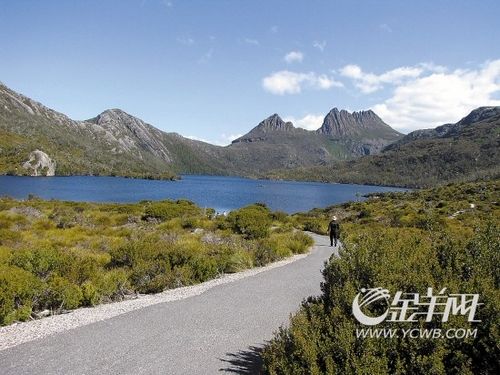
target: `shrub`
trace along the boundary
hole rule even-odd
[[[6,264],[10,263],[12,255],[12,254],[11,250],[7,247],[3,246],[0,246],[0,264]]]
[[[272,212],[263,204],[252,205],[233,212],[230,217],[216,216],[213,209],[202,209],[185,200],[156,202],[146,201],[135,204],[105,204],[34,200],[21,202],[0,197],[0,324],[7,324],[15,320],[29,319],[32,311],[47,309],[63,310],[123,299],[126,294],[137,292],[144,293],[160,292],[165,289],[202,282],[225,272],[235,272],[259,264],[263,264],[305,249],[300,234],[293,234],[293,223],[284,212]],[[201,234],[191,232],[193,228],[203,228]],[[270,230],[273,220],[276,227]],[[150,222],[142,222],[141,217]]]
[[[254,239],[267,237],[272,223],[269,210],[261,205],[252,205],[233,211],[229,214],[227,219],[234,231],[241,234],[248,239]]]
[[[81,288],[82,292],[82,304],[85,306],[94,306],[100,303],[101,301],[101,297],[99,292],[97,288],[92,282],[88,281],[83,284]]]
[[[497,373],[498,353],[496,349],[500,311],[500,303],[498,299],[498,282],[500,275],[498,255],[500,251],[498,226],[490,225],[482,229],[466,242],[459,238],[452,238],[448,232],[426,232],[416,228],[387,228],[376,226],[356,227],[350,224],[339,258],[332,259],[323,272],[324,280],[321,297],[307,300],[296,315],[292,317],[288,328],[282,328],[265,348],[263,356],[266,373],[276,374],[365,373],[410,373],[414,374],[437,373]],[[464,342],[457,340],[410,340],[399,337],[382,339],[356,337],[355,332],[360,326],[352,315],[351,306],[354,297],[361,287],[379,285],[395,290],[426,292],[428,286],[452,288],[452,293],[468,292],[479,293],[484,304],[476,318],[482,320],[482,324],[474,325],[465,319],[455,319],[449,322],[433,322],[433,327],[443,329],[452,328],[479,329],[476,337]],[[425,323],[419,322],[420,328]]]
[[[44,307],[57,310],[66,309],[73,309],[79,307],[83,297],[82,290],[75,284],[63,277],[59,276],[53,276],[48,282],[46,291],[44,292],[43,303]]]
[[[99,293],[102,299],[109,301],[122,298],[128,293],[130,289],[129,277],[127,271],[123,269],[114,269],[107,272],[96,280],[96,286]]]
[[[147,205],[144,214],[143,218],[148,219],[152,218],[164,221],[179,217],[181,218],[189,216],[200,216],[202,213],[201,209],[191,202],[186,200],[179,200],[175,202],[168,200],[166,201],[156,202],[152,202]]]
[[[257,266],[263,266],[276,260],[280,259],[276,252],[276,249],[271,242],[262,240],[257,243],[257,247],[254,251],[254,264]]]
[[[224,272],[228,273],[232,273],[241,271],[245,269],[251,268],[253,265],[253,259],[251,253],[242,249],[238,249],[230,256],[223,270]]]
[[[43,280],[47,279],[52,274],[60,267],[64,258],[64,254],[52,248],[39,248],[34,250],[22,249],[14,251],[12,256],[11,263],[12,264],[32,273]]]
[[[273,220],[285,223],[288,221],[288,214],[285,212],[281,211],[277,210],[279,211],[273,211],[271,214],[271,216]]]
[[[325,234],[325,230],[323,228],[322,224],[319,220],[315,220],[309,219],[303,223],[303,230],[308,231],[319,234]]]
[[[313,239],[309,236],[301,232],[296,232],[289,236],[288,237],[288,241],[287,246],[293,254],[301,254],[306,252],[308,248],[314,244]]]
[[[147,260],[139,259],[134,265],[129,279],[136,290],[142,293],[151,293],[160,292],[169,286],[170,281],[169,276],[171,269],[170,264],[168,260]]]
[[[41,288],[41,282],[34,276],[30,273],[24,270],[14,266],[0,265],[0,325],[5,325],[17,320],[27,320],[30,316],[35,297],[39,292]]]

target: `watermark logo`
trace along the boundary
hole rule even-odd
[[[363,288],[355,297],[352,304],[352,310],[354,317],[364,326],[375,326],[383,322],[416,322],[422,319],[426,322],[436,321],[447,322],[452,315],[461,315],[467,317],[467,322],[480,322],[476,317],[477,309],[483,303],[479,303],[479,294],[447,294],[445,287],[436,294],[432,288],[428,288],[426,294],[414,293],[406,293],[398,290],[392,297],[388,289],[378,288]],[[361,337],[395,337],[397,330],[389,329],[389,334],[377,332],[372,336],[372,332],[367,333],[363,329]],[[426,332],[422,335],[428,338],[449,337],[448,332],[442,334],[440,329],[436,328]],[[416,331],[422,333],[420,329],[411,329],[402,331],[404,336],[417,337],[419,334],[411,336]],[[453,337],[462,338],[460,332]],[[462,330],[467,333],[466,329]]]
[[[379,287],[368,289],[362,288],[360,293],[357,294],[353,302],[352,307],[353,314],[360,323],[371,326],[379,324],[385,320],[389,312],[389,301],[390,295],[388,290]],[[368,310],[370,307],[377,305],[386,305],[387,308],[381,315],[373,317],[365,314],[364,310]]]

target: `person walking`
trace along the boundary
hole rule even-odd
[[[327,233],[328,232],[329,233],[331,246],[337,246],[337,242],[340,236],[340,226],[337,220],[337,216],[333,216],[332,219],[329,224]]]

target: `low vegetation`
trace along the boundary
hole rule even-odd
[[[304,253],[312,243],[311,237],[293,229],[288,215],[271,211],[264,205],[253,205],[234,211],[227,217],[216,215],[213,209],[203,209],[186,200],[153,202],[146,201],[135,204],[105,204],[47,201],[33,197],[25,201],[4,198],[0,199],[0,326],[37,317],[41,311],[52,313],[127,298],[138,293],[155,293],[166,289],[195,284],[221,275],[265,264],[297,253]]]
[[[449,185],[438,188],[407,193],[390,193],[372,196],[365,202],[351,202],[294,216],[293,221],[298,226],[324,234],[329,218],[334,214],[341,218],[343,247],[338,258],[331,258],[323,272],[322,296],[304,301],[299,311],[292,317],[288,328],[281,328],[263,351],[265,371],[270,374],[499,374],[500,352],[498,344],[500,340],[500,217],[499,200],[500,182],[496,181]],[[447,287],[447,293],[479,293],[481,305],[476,316],[480,323],[471,323],[463,316],[453,316],[447,323],[436,319],[427,324],[422,317],[415,323],[381,323],[378,328],[439,328],[444,331],[450,328],[477,329],[477,336],[460,339],[405,338],[401,337],[384,338],[356,337],[356,329],[365,328],[352,316],[352,301],[362,287],[382,287],[391,290],[425,294],[429,286],[437,291]]]
[[[417,188],[432,187],[445,183],[460,183],[488,179],[498,179],[500,175],[500,154],[499,150],[500,122],[500,116],[497,114],[465,126],[453,125],[455,130],[442,137],[435,136],[421,139],[417,137],[401,144],[396,143],[388,146],[379,154],[366,156],[346,161],[339,161],[313,166],[277,170],[268,173],[268,178],[347,183],[368,184]]]

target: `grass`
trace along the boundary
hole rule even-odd
[[[263,352],[265,372],[271,374],[410,374],[498,374],[500,353],[498,345],[500,341],[500,181],[494,181],[447,185],[433,189],[403,193],[378,194],[363,202],[352,202],[293,216],[291,220],[300,228],[306,227],[320,233],[324,233],[329,217],[335,214],[341,219],[343,248],[338,258],[330,259],[323,272],[322,296],[305,300],[286,328],[280,328]],[[472,323],[462,316],[453,316],[447,323],[436,319],[427,324],[422,317],[414,324],[384,323],[376,327],[386,328],[438,328],[444,330],[451,328],[477,329],[477,336],[464,339],[436,340],[427,338],[413,339],[400,337],[386,338],[362,338],[356,336],[356,329],[364,327],[352,316],[352,301],[362,287],[379,287],[388,288],[393,293],[397,290],[425,294],[429,286],[438,291],[445,287],[448,293],[479,293],[481,305],[476,316],[482,323]]]
[[[296,253],[304,253],[313,242],[309,237],[293,229],[286,214],[272,212],[264,205],[252,205],[235,211],[228,217],[216,216],[214,210],[201,208],[186,200],[153,202],[146,201],[135,204],[104,204],[50,201],[34,198],[24,201],[2,198],[0,202],[0,324],[4,325],[33,318],[40,311],[48,309],[55,313],[80,307],[124,299],[137,293],[156,293],[166,289],[195,284],[221,275],[263,265]]]

